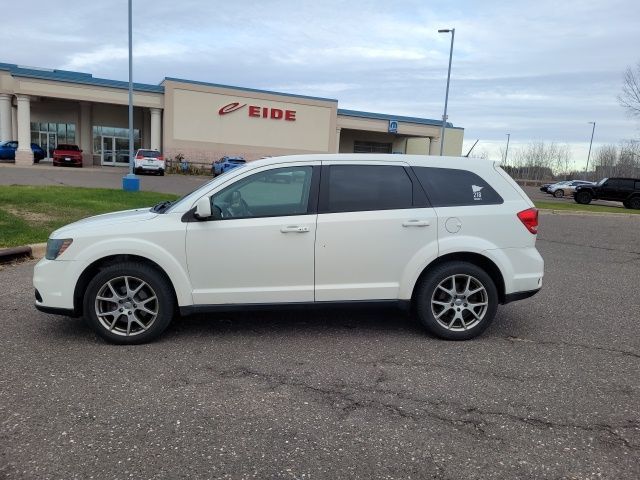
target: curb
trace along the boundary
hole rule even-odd
[[[542,213],[556,215],[570,215],[579,216],[583,215],[592,216],[612,216],[617,217],[640,218],[639,214],[620,213],[608,212],[592,212],[584,210],[585,211],[572,211],[564,210],[544,209],[538,208],[538,212]]]
[[[0,249],[0,264],[9,263],[13,261],[27,258],[36,259],[40,259],[44,257],[46,250],[46,243],[40,243],[24,246]]]

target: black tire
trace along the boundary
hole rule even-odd
[[[165,175],[165,171],[163,170],[161,170],[159,174],[160,176],[164,176]]]
[[[630,206],[627,208],[636,209],[640,209],[640,196],[634,196],[627,201],[627,204]]]
[[[590,192],[586,191],[579,191],[581,192],[577,192],[574,198],[577,203],[587,205],[585,204],[590,204],[592,200],[592,196]]]
[[[91,328],[100,336],[111,343],[122,344],[139,344],[149,342],[161,335],[173,318],[175,307],[174,294],[165,276],[153,267],[140,262],[124,262],[105,267],[91,280],[86,289],[83,304],[84,319]],[[123,277],[127,277],[131,290],[139,286],[138,280],[148,285],[130,297],[132,300],[130,304],[123,298],[122,302],[115,302],[119,298],[108,294],[114,301],[98,301],[96,298],[100,292],[110,292],[106,287],[107,282],[112,282],[112,286],[118,291],[118,295],[125,294]],[[130,321],[126,311],[130,307],[134,318],[148,323],[148,328],[144,331],[136,321]],[[110,315],[105,312],[102,321],[98,318],[97,308],[113,310],[115,314]],[[156,312],[155,318],[140,309],[146,307]],[[131,324],[130,335],[126,335],[125,325]],[[111,331],[103,322],[109,323],[113,320],[113,327]],[[156,300],[151,297],[155,294]]]
[[[454,261],[440,265],[423,277],[416,289],[414,298],[415,308],[418,319],[429,332],[440,338],[450,340],[468,340],[476,337],[489,327],[495,316],[499,301],[498,292],[494,282],[485,270],[471,263],[460,261]],[[442,303],[449,303],[449,299],[439,298],[440,294],[449,295],[440,290],[439,285],[444,281],[446,286],[453,275],[459,275],[456,280],[465,283],[467,278],[472,278],[474,287],[479,285],[484,288],[484,292],[475,293],[468,297],[456,299],[461,301],[459,305],[441,307],[436,304],[432,309],[432,301],[442,301]],[[435,316],[442,313],[441,321],[448,324],[451,315],[457,316],[456,310],[463,317],[469,320],[468,329],[464,329],[462,321],[453,319],[449,328],[442,324]],[[467,307],[468,298],[475,303],[482,303],[477,300],[487,301],[484,309],[480,306],[473,309],[480,318],[480,320],[473,316]],[[465,285],[458,285],[457,291],[462,290]],[[434,314],[435,308],[443,308],[438,311]]]
[[[553,195],[556,198],[562,198],[564,195],[564,191],[560,189],[554,192]]]
[[[624,208],[629,209],[631,208],[627,200],[625,200],[621,203],[623,203]]]

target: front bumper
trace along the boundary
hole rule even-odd
[[[40,295],[40,299],[36,298],[36,308],[59,309],[74,311],[74,291],[77,279],[75,273],[76,261],[49,260],[43,258],[38,262],[34,268],[33,279],[33,285]]]

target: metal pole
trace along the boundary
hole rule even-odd
[[[442,121],[441,137],[440,142],[440,156],[443,156],[443,152],[445,137],[445,127],[447,119],[447,111],[450,80],[452,60],[453,45],[454,45],[455,28],[448,30],[439,30],[440,33],[449,32],[451,33],[451,41],[449,61],[448,70],[446,90],[444,110]]]
[[[129,135],[129,174],[134,175],[134,164],[133,151],[134,147],[133,104],[133,92],[132,69],[132,0],[128,0],[128,44],[129,76],[128,99],[129,104],[128,109]]]
[[[510,133],[507,133],[507,142],[505,154],[504,163],[506,166],[507,162],[508,152],[510,137]]]
[[[594,122],[587,122],[593,124],[591,137],[590,144],[589,148],[587,161],[585,171],[585,180],[587,176],[589,162],[590,158],[590,154],[592,147],[592,145],[594,134],[596,124],[595,120]]]

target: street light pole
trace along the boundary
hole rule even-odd
[[[504,164],[506,165],[507,162],[508,152],[510,137],[510,133],[507,133],[507,143],[505,153]]]
[[[593,122],[588,122],[588,123],[593,125],[592,129],[592,133],[590,143],[586,165],[585,172],[585,179],[586,179],[590,157],[590,153],[592,148],[592,145],[596,123],[595,121]]]
[[[447,111],[450,80],[452,60],[452,55],[454,42],[455,32],[455,28],[450,29],[441,29],[437,31],[440,33],[451,33],[451,40],[449,60],[447,80],[446,91],[445,98],[444,111],[442,119],[442,124],[440,144],[440,156],[442,156],[443,152],[445,136],[445,127],[447,119]]]
[[[128,59],[129,75],[128,98],[128,112],[129,134],[129,173],[123,179],[123,189],[129,191],[139,191],[139,178],[136,177],[134,173],[134,135],[133,112],[133,91],[132,68],[132,0],[128,0]]]

